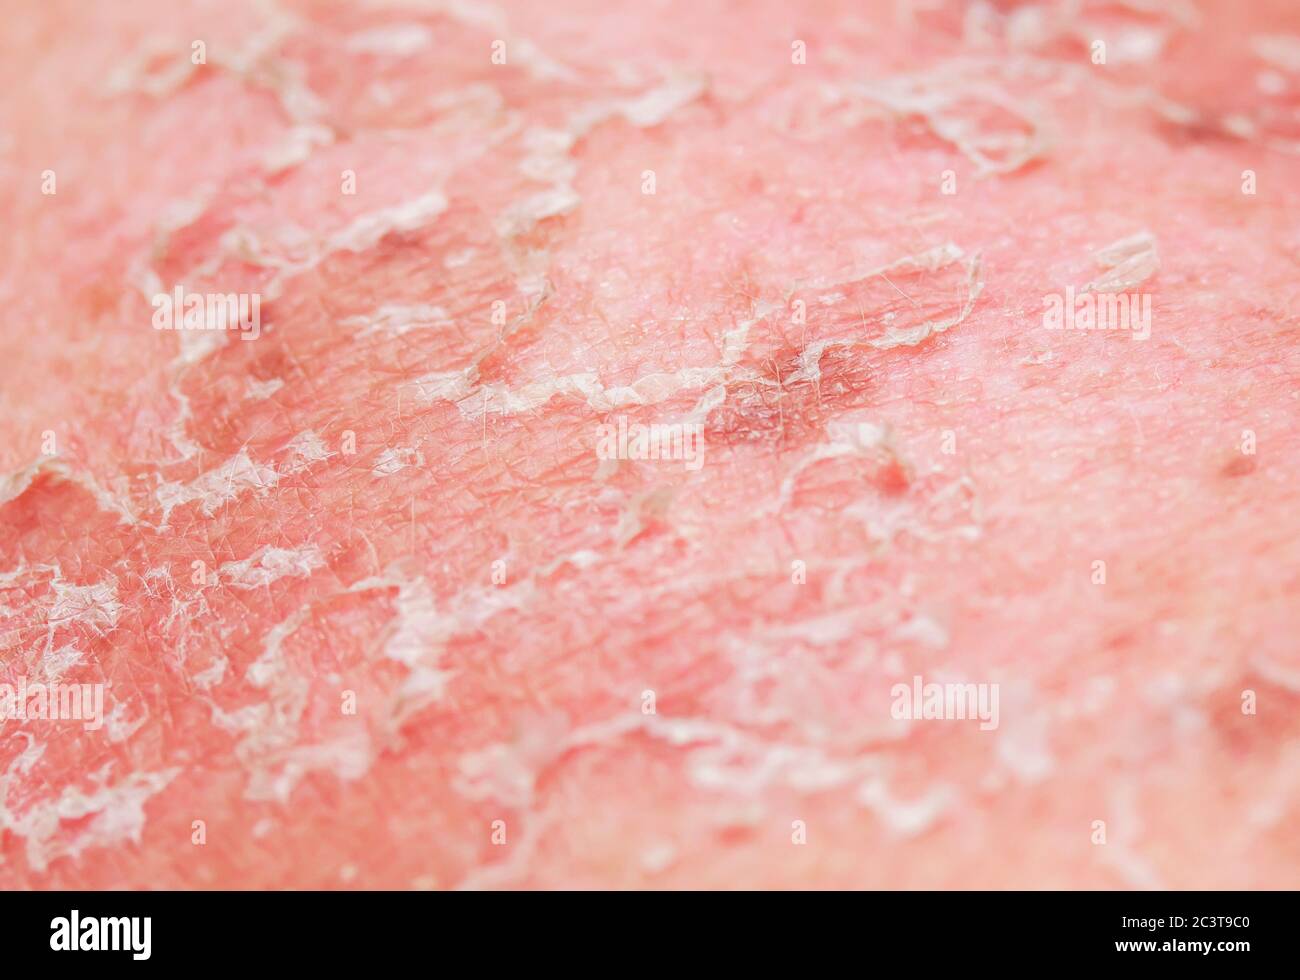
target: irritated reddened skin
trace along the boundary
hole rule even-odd
[[[1299,707],[1296,338],[1298,17],[1293,5],[911,5],[882,3],[475,6],[177,3],[30,5],[0,23],[0,188],[8,233],[0,246],[0,683],[102,685],[103,725],[29,716],[0,726],[0,885],[7,887],[1283,887],[1295,881]]]

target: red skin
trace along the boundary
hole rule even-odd
[[[1094,65],[1081,35],[1012,49],[1000,2],[981,48],[950,7],[900,18],[897,3],[786,5],[508,4],[508,27],[439,11],[306,3],[262,64],[298,65],[332,139],[274,174],[265,163],[305,105],[228,66],[267,13],[223,3],[32,4],[0,21],[0,194],[10,233],[0,238],[0,473],[19,472],[41,459],[43,432],[55,432],[58,456],[0,491],[0,683],[41,674],[54,650],[81,651],[65,680],[104,683],[121,723],[90,734],[65,721],[0,726],[0,887],[1291,887],[1300,871],[1294,825],[1300,803],[1300,594],[1297,157],[1291,153],[1300,73],[1268,68],[1249,39],[1300,33],[1294,3],[1202,3],[1199,26],[1108,7],[1106,31],[1167,24],[1172,35],[1155,61]],[[888,112],[854,85],[945,70],[1039,108],[1056,142],[1026,165],[989,176],[917,118]],[[1142,230],[1159,242],[1151,338],[1044,329],[1043,296],[1094,279],[1096,250]],[[653,118],[611,114],[551,158],[572,161],[573,208],[503,235],[501,216],[561,178],[524,170],[530,128],[557,128],[593,102],[637,99],[676,70],[707,73],[708,86]],[[263,334],[181,362],[178,333],[151,330],[147,271],[162,289],[263,292]],[[597,473],[598,423],[677,420],[720,384],[726,399],[705,415],[705,465],[632,461]],[[891,685],[915,676],[1000,684],[1001,727],[891,719]],[[594,374],[602,391],[687,367],[716,372],[646,405],[611,408],[570,389],[511,412],[503,394],[560,376]],[[312,242],[434,190],[446,210],[278,274],[290,227]],[[205,40],[209,63],[160,93],[107,92],[109,76],[152,34],[165,39],[153,77],[187,63],[192,40]],[[320,565],[252,589],[191,578],[259,551],[316,546]],[[216,470],[243,451],[265,484],[163,508],[156,491]],[[911,346],[871,347],[887,328],[960,313],[975,252],[984,288],[962,321]],[[392,336],[356,326],[385,304],[442,306],[451,322]],[[424,25],[432,41],[405,54],[361,52],[349,36],[392,23]],[[845,422],[888,429],[879,448],[808,462]],[[60,618],[55,586],[109,584],[117,602]],[[964,258],[936,271],[874,270],[951,242]],[[415,379],[476,367],[460,406]],[[295,469],[287,443],[309,430],[331,455]],[[220,244],[236,226],[257,232],[263,265]],[[816,341],[856,341],[824,352],[816,385],[798,370]],[[721,375],[726,333],[753,319],[744,349]],[[1160,116],[1142,88],[1192,111],[1182,124]],[[410,466],[378,477],[385,451],[403,449]],[[1020,124],[984,106],[978,132]],[[1254,121],[1250,139],[1223,131],[1234,115]],[[524,39],[568,73],[550,77]],[[550,285],[531,312],[527,277]],[[57,194],[39,193],[44,169],[57,172]],[[284,382],[259,399],[248,383]]]

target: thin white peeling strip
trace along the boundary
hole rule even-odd
[[[1160,267],[1155,238],[1150,232],[1144,231],[1115,242],[1095,253],[1094,258],[1097,264],[1105,272],[1084,287],[1085,291],[1104,293],[1116,293],[1125,291],[1144,282],[1156,273]]]
[[[273,378],[264,382],[249,378],[246,383],[246,398],[251,401],[260,401],[268,398],[284,387],[284,380],[277,378]]]
[[[1300,73],[1300,37],[1292,35],[1259,35],[1252,38],[1251,46],[1255,54],[1261,59],[1277,69],[1292,73]]]
[[[619,103],[618,111],[628,122],[638,127],[649,128],[660,124],[673,113],[702,96],[707,89],[707,77],[697,73],[683,73],[672,76],[662,84],[636,98]]]
[[[915,254],[904,256],[882,266],[863,268],[861,264],[846,276],[840,275],[799,281],[799,289],[822,291],[850,285],[878,276],[882,277],[890,273],[911,271],[936,272],[965,258],[964,249],[950,241]],[[842,294],[834,294],[824,299],[834,302],[843,300]]]
[[[832,422],[827,428],[828,441],[811,447],[794,465],[783,480],[780,491],[780,506],[782,510],[788,507],[799,479],[804,472],[820,461],[848,456],[870,456],[872,452],[889,446],[889,432],[886,428],[864,422],[854,423]]]
[[[346,228],[336,233],[328,240],[326,252],[347,250],[361,252],[372,247],[389,232],[412,232],[424,227],[446,210],[449,202],[440,191],[432,191],[422,196],[398,205],[360,216]]]
[[[368,732],[354,729],[322,743],[298,745],[276,754],[276,767],[259,767],[252,772],[245,792],[246,798],[256,801],[276,801],[287,803],[294,789],[304,776],[316,771],[329,772],[345,782],[355,781],[365,775],[373,762],[375,751]]]
[[[264,546],[244,560],[224,563],[218,569],[219,582],[240,589],[258,588],[285,577],[309,577],[315,570],[324,567],[324,560],[319,547],[313,543],[291,549]]]
[[[918,835],[931,827],[950,809],[956,800],[956,794],[950,786],[943,784],[932,786],[923,797],[910,801],[901,801],[893,797],[883,779],[875,778],[862,783],[857,794],[858,802],[870,809],[898,836],[907,837]]]
[[[141,714],[133,720],[128,718],[129,712],[128,706],[124,703],[117,703],[105,720],[105,725],[108,741],[114,744],[118,744],[127,740],[147,722],[148,718],[147,713]]]
[[[228,332],[224,330],[181,330],[174,332],[180,349],[175,362],[182,365],[195,364],[205,359],[213,353],[225,347],[229,342]]]
[[[84,660],[84,653],[73,646],[64,646],[57,649],[47,649],[42,655],[38,665],[42,682],[48,684],[58,683],[67,671],[81,664]]]
[[[236,49],[215,44],[207,54],[209,64],[223,68],[249,84],[272,91],[290,120],[301,121],[319,118],[324,112],[324,103],[304,84],[304,66],[277,55],[283,43],[302,24],[297,18],[281,11],[274,11],[263,25]],[[191,76],[197,66],[188,56],[189,41],[155,35],[150,37],[109,76],[105,94],[118,95],[132,91],[140,91],[158,98],[173,92]],[[177,57],[177,50],[186,49],[187,57]]]
[[[772,311],[765,303],[756,318],[743,321],[723,335],[720,363],[714,366],[684,368],[674,372],[657,372],[641,377],[628,385],[604,386],[594,371],[555,376],[513,388],[499,384],[477,386],[477,372],[472,368],[457,372],[445,372],[427,375],[412,382],[426,401],[450,400],[456,402],[463,418],[480,419],[486,413],[507,416],[531,413],[559,394],[581,396],[592,409],[603,412],[625,407],[654,405],[669,400],[681,392],[722,386],[731,376],[748,345],[750,328]]]
[[[981,258],[978,252],[966,259],[966,298],[961,309],[949,317],[926,321],[909,328],[891,327],[880,337],[868,341],[856,339],[822,339],[806,345],[800,355],[798,371],[786,379],[787,383],[798,381],[819,382],[821,377],[820,361],[827,349],[864,345],[883,350],[904,346],[916,346],[932,335],[942,333],[961,323],[969,316],[984,287]],[[938,271],[966,257],[964,252],[956,245],[948,243],[913,256],[905,257],[878,269],[874,269],[852,279],[833,282],[818,279],[808,286],[823,289],[876,276],[888,279],[887,273],[897,270],[914,269],[929,272]]]
[[[381,334],[392,337],[399,336],[415,330],[421,330],[452,326],[453,322],[445,309],[439,306],[426,304],[403,305],[384,304],[368,316],[352,316],[339,321],[340,325],[356,329],[356,338],[362,338],[375,334]]]
[[[260,688],[267,688],[277,681],[285,679],[289,673],[283,650],[284,641],[306,622],[309,614],[309,607],[303,607],[267,631],[263,638],[263,652],[255,662],[248,667],[245,677],[250,683]]]
[[[392,567],[381,577],[368,579],[355,584],[349,591],[355,592],[394,587],[399,591],[395,599],[396,616],[389,628],[384,647],[385,657],[404,665],[410,672],[398,694],[398,716],[439,699],[443,693],[448,675],[439,665],[442,648],[455,631],[453,620],[439,614],[430,588],[422,577],[409,574],[399,567]]]
[[[594,376],[578,375],[557,379],[557,384],[564,388],[583,394],[589,406],[598,411],[607,411],[630,406],[640,406],[657,404],[670,398],[680,391],[697,389],[725,380],[724,370],[717,368],[687,368],[671,373],[657,373],[645,376],[627,386],[602,387]],[[536,387],[544,390],[550,386],[543,384]],[[529,396],[528,401],[532,402],[534,398]]]
[[[439,372],[429,374],[413,380],[409,384],[417,389],[420,397],[430,403],[438,401],[459,401],[474,392],[477,378],[477,369],[470,368],[461,371]]]
[[[531,413],[558,395],[580,395],[595,411],[607,411],[626,406],[658,404],[681,390],[699,388],[723,379],[722,368],[685,368],[677,372],[647,375],[628,386],[604,387],[595,372],[558,376],[512,388],[497,384],[479,387],[457,401],[463,416],[470,419],[481,418],[484,412],[508,416]]]
[[[621,117],[632,125],[647,128],[661,124],[674,112],[702,96],[708,88],[707,77],[701,74],[683,73],[671,76],[661,84],[633,98],[592,103],[569,119],[563,129],[535,127],[524,133],[523,140],[528,154],[520,166],[521,172],[531,179],[551,183],[551,187],[514,203],[496,220],[495,228],[499,236],[507,239],[527,232],[544,219],[568,213],[578,206],[581,199],[571,184],[577,166],[568,155],[577,142],[605,121]]]
[[[984,284],[980,254],[976,252],[967,262],[967,296],[961,310],[954,316],[926,322],[915,327],[901,330],[890,328],[882,338],[871,341],[871,346],[880,349],[888,349],[901,346],[916,346],[932,335],[942,333],[964,321],[970,314],[983,289]]]
[[[300,745],[302,719],[309,702],[311,682],[289,662],[283,646],[289,637],[309,619],[310,606],[303,606],[266,632],[262,641],[262,653],[246,671],[245,678],[250,684],[268,692],[268,700],[228,711],[209,701],[212,723],[226,732],[243,735],[236,747],[236,754],[249,773],[245,794],[248,799],[287,802],[298,780],[308,771],[337,765],[336,771],[346,779],[356,776],[355,757],[336,759],[332,748],[327,744]],[[368,742],[365,732],[357,732],[358,737]]]
[[[369,54],[391,54],[398,57],[406,57],[417,53],[431,45],[433,40],[432,34],[425,26],[415,23],[404,23],[381,26],[349,35],[345,47],[350,51]]]
[[[268,693],[268,701],[228,711],[209,701],[213,724],[230,733],[242,735],[235,752],[249,774],[244,796],[249,800],[287,803],[295,787],[304,775],[316,771],[332,772],[344,781],[359,778],[368,768],[373,757],[368,732],[353,729],[340,736],[302,745],[301,723],[310,701],[311,679],[290,661],[284,649],[285,642],[309,620],[311,606],[303,606],[266,632],[262,641],[262,653],[246,671],[245,680]]]
[[[263,166],[268,176],[273,176],[300,164],[310,157],[313,151],[318,147],[331,145],[335,137],[334,131],[327,126],[315,123],[302,123],[292,127],[281,140],[274,144],[263,156]]]
[[[218,685],[223,681],[229,666],[229,660],[223,656],[216,656],[209,667],[193,675],[192,680],[197,689],[207,691]]]
[[[135,51],[115,59],[116,68],[108,75],[104,88],[104,94],[114,96],[136,91],[158,99],[179,88],[196,69],[190,57],[177,57],[178,46],[175,41],[156,35],[145,39]]]
[[[534,194],[511,205],[495,222],[496,233],[504,238],[514,237],[530,230],[543,220],[568,213],[575,209],[580,202],[580,197],[574,189],[566,185],[551,188]]]

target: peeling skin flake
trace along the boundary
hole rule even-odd
[[[22,178],[1,285],[15,330],[0,379],[0,681],[104,682],[100,732],[50,724],[0,725],[0,887],[924,887],[1285,887],[1300,866],[1285,830],[1300,790],[1294,703],[1300,687],[1292,582],[1276,565],[1296,552],[1295,330],[1292,150],[1300,46],[1278,4],[1201,0],[1208,28],[1182,22],[1182,0],[1061,0],[818,4],[788,17],[774,5],[510,4],[449,0],[228,4],[216,20],[184,0],[165,18],[21,5],[0,19],[3,46],[16,78],[48,80],[37,99],[0,91],[0,164]],[[1035,315],[1046,287],[1148,290],[1165,276],[1173,290],[1156,343],[1129,345],[1097,331],[1052,332]],[[144,305],[178,283],[198,291],[259,291],[271,312],[255,344],[221,331],[154,333]],[[919,675],[955,687],[1003,681],[1001,727],[890,712],[891,685]],[[701,425],[700,469],[594,448],[611,413],[643,426]],[[981,839],[1019,841],[991,862],[971,853]],[[207,40],[207,66],[190,64],[191,29]],[[191,846],[189,822],[202,818],[212,847]],[[48,428],[65,455],[35,460]],[[84,96],[109,77],[115,94],[98,106]],[[1192,860],[1208,834],[1222,861]],[[1109,825],[1105,848],[1089,840],[1091,820]],[[58,143],[102,154],[40,153]]]
[[[375,334],[381,334],[392,337],[399,336],[415,330],[434,329],[453,325],[447,311],[439,306],[427,304],[405,305],[383,304],[372,315],[349,317],[339,321],[341,326],[357,329],[356,337],[362,338]]]
[[[67,584],[57,577],[51,583],[55,599],[48,612],[48,622],[51,630],[73,623],[85,624],[100,633],[111,629],[117,625],[122,606],[118,599],[116,583],[102,582],[84,586]]]
[[[513,744],[496,744],[462,755],[454,787],[469,799],[491,801],[517,809],[531,806],[541,773],[574,751],[611,749],[617,740],[639,734],[686,750],[685,772],[700,789],[758,798],[774,787],[785,786],[805,792],[824,792],[842,786],[857,786],[857,802],[872,811],[898,836],[913,836],[930,828],[959,801],[951,786],[936,784],[918,801],[900,801],[890,793],[883,761],[871,755],[836,757],[823,747],[766,740],[724,723],[699,719],[628,715],[574,729],[567,734],[552,726],[531,727]]]
[[[115,745],[126,741],[147,722],[148,718],[147,714],[141,714],[133,720],[129,719],[130,711],[126,704],[118,703],[105,719],[104,724],[108,740]]]
[[[645,128],[656,126],[665,121],[670,115],[686,105],[700,98],[707,91],[707,78],[697,74],[679,74],[669,79],[659,86],[634,99],[627,100],[619,105],[617,111],[632,125]]]
[[[66,673],[74,667],[81,665],[85,659],[85,654],[73,646],[65,646],[56,650],[50,649],[43,653],[39,662],[40,682],[48,684],[58,683]]]
[[[934,334],[939,334],[963,322],[970,314],[984,287],[980,255],[976,253],[969,260],[967,264],[966,298],[959,313],[952,317],[927,322],[908,330],[889,329],[884,337],[871,341],[871,346],[881,350],[901,346],[915,346]]]
[[[249,379],[246,384],[246,397],[251,401],[259,401],[267,399],[281,389],[284,385],[284,380],[277,378],[273,378],[264,382],[253,379]]]
[[[344,251],[359,252],[371,248],[385,235],[391,232],[410,232],[424,227],[446,210],[448,201],[440,191],[431,191],[422,196],[401,204],[358,217],[346,228],[330,237],[327,244],[327,252]]]
[[[307,123],[293,126],[286,135],[263,156],[263,168],[268,176],[275,176],[306,161],[317,148],[330,145],[336,136],[330,128],[317,124]]]
[[[455,401],[463,417],[477,420],[488,414],[511,416],[529,413],[548,403],[554,396],[566,394],[580,396],[593,411],[606,412],[624,407],[654,405],[672,398],[683,391],[713,387],[716,397],[725,397],[725,389],[718,387],[732,377],[737,363],[747,349],[750,329],[774,308],[762,303],[758,317],[740,323],[723,334],[720,362],[716,367],[683,368],[675,372],[655,372],[638,379],[629,385],[604,387],[594,373],[587,372],[543,379],[512,388],[498,384],[477,386],[477,370],[430,374],[413,382],[423,399],[430,401],[444,400]],[[696,407],[691,416],[698,420],[717,403],[713,401]]]
[[[401,447],[394,449],[386,449],[379,456],[372,470],[373,475],[380,477],[390,476],[410,466],[424,466],[424,456],[415,449],[410,447]]]
[[[330,773],[340,780],[353,781],[362,778],[369,770],[375,755],[375,749],[366,731],[351,731],[322,743],[298,745],[276,754],[276,767],[259,767],[252,773],[245,795],[248,800],[288,802],[294,789],[304,776],[314,772]]]
[[[971,313],[984,288],[981,259],[978,252],[966,259],[965,295],[961,308],[951,316],[925,320],[910,328],[889,327],[882,336],[868,340],[854,339],[821,339],[806,344],[800,355],[798,371],[785,380],[788,382],[809,381],[816,383],[821,379],[821,359],[827,350],[835,348],[849,348],[866,345],[879,350],[916,346],[931,336],[944,332],[964,322]],[[930,249],[918,256],[906,257],[879,269],[872,270],[859,278],[864,279],[880,276],[888,281],[887,273],[899,269],[912,268],[933,271],[947,267],[965,257],[961,249],[949,243],[936,249]],[[819,280],[817,288],[826,288],[826,284]]]
[[[497,233],[504,238],[510,238],[526,233],[543,220],[568,213],[576,208],[580,202],[578,194],[571,187],[561,186],[537,193],[511,206],[496,222]]]
[[[108,786],[107,766],[90,778],[99,787],[87,793],[68,785],[56,798],[26,806],[13,803],[15,782],[35,760],[21,755],[0,778],[0,827],[25,841],[27,859],[36,870],[43,871],[55,860],[62,857],[78,858],[87,850],[131,842],[139,845],[145,822],[144,804],[172,782],[181,769],[171,768],[156,772],[134,772]],[[62,821],[84,821],[76,831],[63,829]]]
[[[868,100],[881,104],[898,116],[915,116],[921,118],[936,136],[951,144],[976,165],[976,176],[1014,173],[1033,160],[1046,156],[1054,143],[1046,124],[1037,113],[1016,103],[997,85],[962,74],[960,66],[955,70],[929,73],[925,75],[896,77],[858,86],[854,89]],[[963,114],[963,108],[972,103],[982,108],[995,107],[1019,119],[1023,128],[1019,131],[984,130],[981,123]]]
[[[1252,39],[1252,47],[1257,56],[1272,66],[1288,73],[1300,74],[1300,35],[1261,35]]]
[[[193,502],[200,502],[203,515],[211,517],[221,505],[233,500],[248,490],[266,491],[278,482],[279,476],[273,468],[254,463],[244,449],[217,468],[203,474],[187,484],[175,483],[164,483],[155,490],[155,496],[164,511],[164,524],[175,507]]]
[[[94,478],[82,470],[73,467],[57,457],[44,456],[21,470],[0,476],[0,506],[24,494],[39,476],[44,475],[81,487],[91,494],[102,509],[118,515],[120,524],[130,525],[139,523],[138,519],[125,504],[100,486]]]
[[[314,463],[328,458],[334,455],[327,447],[319,435],[313,431],[307,430],[295,436],[285,448],[290,456],[283,466],[284,473],[296,473],[306,469]]]
[[[636,98],[595,104],[571,118],[564,129],[535,127],[524,133],[524,143],[530,152],[520,166],[520,171],[531,179],[552,183],[551,187],[514,203],[496,220],[495,227],[500,238],[509,239],[527,233],[543,220],[569,213],[580,204],[580,197],[570,184],[576,173],[576,164],[568,157],[572,147],[598,125],[610,119],[621,117],[632,125],[643,128],[660,125],[674,112],[702,96],[707,89],[707,78],[697,74],[678,74]]]
[[[430,45],[434,39],[431,32],[421,24],[408,23],[387,25],[355,33],[347,39],[346,46],[348,50],[372,54],[390,54],[400,57],[414,55]]]
[[[308,544],[292,549],[264,546],[252,554],[249,558],[220,565],[218,571],[218,581],[235,588],[250,589],[262,587],[283,577],[308,577],[316,570],[324,566],[324,560],[320,550],[315,544]]]
[[[1084,287],[1085,291],[1104,293],[1114,293],[1126,291],[1146,281],[1157,272],[1160,266],[1155,237],[1148,232],[1141,232],[1115,242],[1095,253],[1094,260],[1105,272]]]
[[[871,810],[898,836],[915,836],[929,829],[957,802],[955,794],[951,787],[940,785],[930,787],[925,796],[915,801],[903,801],[895,799],[882,779],[870,779],[859,788],[856,799],[864,806]]]
[[[222,349],[230,342],[228,332],[221,330],[181,330],[175,332],[180,350],[176,360],[178,365],[192,365],[206,358],[215,352]]]
[[[193,675],[191,680],[198,689],[206,691],[220,684],[224,678],[229,667],[229,661],[224,657],[217,657],[209,667]]]
[[[242,46],[230,48],[215,44],[207,54],[207,61],[254,86],[269,90],[275,95],[287,117],[295,121],[316,120],[324,114],[324,105],[304,83],[302,66],[274,54],[299,26],[297,19],[284,11],[272,8],[272,13],[260,30],[248,37]],[[189,42],[155,36],[148,39],[110,75],[105,88],[107,95],[119,96],[136,90],[157,98],[171,95],[193,75],[198,66],[190,57],[176,58],[176,52],[189,50]],[[159,62],[165,66],[162,70],[152,70]]]
[[[1115,8],[1127,8],[1136,16],[1119,23],[1092,18],[1079,4],[1045,5],[1025,5],[1014,9],[1004,18],[1006,41],[1018,51],[1040,51],[1057,42],[1068,39],[1086,47],[1098,39],[1106,39],[1108,64],[1139,64],[1155,61],[1163,54],[1169,40],[1179,29],[1194,25],[1196,18],[1195,10],[1188,5],[1176,3],[1143,4],[1131,0],[1114,4]],[[989,7],[973,6],[965,23],[971,40],[983,29],[993,26]],[[1163,18],[1162,22],[1150,23],[1149,18]]]
[[[965,252],[951,241],[916,254],[904,256],[885,265],[852,271],[848,276],[820,277],[808,280],[799,280],[798,284],[801,289],[817,290],[822,291],[844,286],[875,277],[882,277],[894,272],[909,270],[937,271],[958,262],[965,257]],[[824,298],[831,302],[837,302],[843,297],[837,294]]]
[[[385,656],[407,667],[410,672],[398,696],[399,711],[410,711],[442,697],[448,675],[439,665],[441,649],[454,630],[448,618],[439,614],[431,592],[422,578],[410,577],[400,566],[389,569],[383,577],[368,579],[354,585],[350,591],[363,591],[397,587],[396,614],[383,646]]]
[[[396,588],[395,613],[381,644],[384,657],[407,667],[408,675],[392,696],[389,717],[394,728],[400,727],[404,718],[443,698],[450,673],[442,665],[442,655],[446,644],[453,637],[481,629],[485,623],[503,611],[519,609],[533,598],[536,588],[527,580],[511,586],[464,590],[440,610],[426,581],[399,562],[388,567],[383,574],[360,581],[350,587],[349,592],[364,592]]]
[[[303,607],[270,629],[263,638],[263,652],[246,672],[246,680],[255,687],[267,691],[269,700],[228,711],[209,701],[213,724],[231,733],[242,735],[235,752],[249,774],[244,796],[250,800],[287,802],[299,781],[310,772],[328,771],[343,779],[359,779],[368,769],[374,754],[367,732],[354,730],[320,743],[301,743],[301,724],[308,705],[310,682],[288,666],[283,647],[288,638],[307,622],[310,607]]]
[[[250,683],[261,688],[269,687],[274,681],[287,677],[287,672],[282,648],[285,640],[304,624],[307,619],[308,610],[305,606],[268,630],[262,641],[263,652],[259,657],[247,670],[246,676]]]
[[[428,402],[444,400],[459,401],[470,397],[475,390],[475,382],[477,378],[477,371],[472,368],[462,371],[438,372],[422,376],[410,382],[411,386],[417,388],[421,398]]]
[[[797,483],[803,472],[820,461],[848,456],[867,456],[880,447],[888,445],[889,436],[887,430],[878,428],[867,423],[832,425],[828,433],[828,440],[809,449],[802,458],[791,467],[781,485],[779,507],[783,509],[789,506]]]

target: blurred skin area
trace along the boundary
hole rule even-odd
[[[1098,3],[52,3],[18,0],[0,22],[0,684],[87,685],[103,694],[102,722],[12,717],[0,724],[0,886],[7,888],[973,888],[1280,888],[1297,882],[1300,737],[1297,313],[1300,12],[1292,2]],[[204,311],[191,329],[157,329],[156,312],[180,295],[257,298],[257,334]],[[1143,328],[1054,329],[1049,313],[1087,294],[1149,310]],[[653,427],[696,440],[655,457],[605,433]],[[927,685],[973,685],[972,711],[926,710]]]

